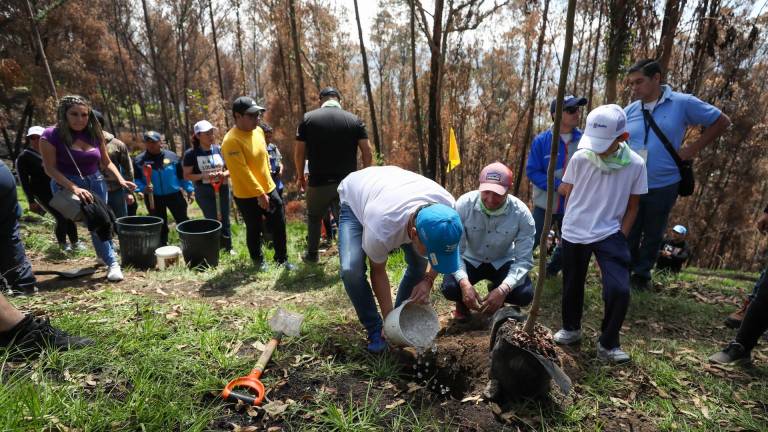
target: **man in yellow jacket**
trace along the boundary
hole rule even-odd
[[[254,263],[262,271],[267,269],[262,250],[262,217],[266,217],[267,225],[271,231],[275,251],[274,258],[278,265],[290,270],[296,268],[287,259],[287,245],[284,206],[270,172],[270,167],[263,130],[259,126],[261,114],[266,110],[249,97],[239,97],[234,102],[232,107],[235,126],[226,133],[222,145],[222,151],[225,162],[230,172],[231,187],[235,202],[243,217],[246,227],[246,240],[250,256]]]

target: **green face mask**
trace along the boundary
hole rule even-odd
[[[504,203],[497,209],[493,210],[488,209],[485,205],[481,198],[480,202],[480,206],[483,212],[484,213],[489,216],[496,216],[500,215],[504,213],[507,207],[508,203],[509,202],[505,199]]]
[[[605,172],[610,172],[617,171],[626,167],[631,163],[631,159],[629,146],[624,142],[620,142],[619,147],[616,152],[604,158],[592,151],[587,151],[587,157],[590,161],[594,165],[602,171]]]

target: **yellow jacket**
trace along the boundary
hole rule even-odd
[[[263,130],[259,126],[253,132],[247,132],[234,127],[226,133],[222,143],[222,152],[227,168],[230,172],[230,181],[234,197],[240,198],[253,198],[272,192],[276,186],[271,176],[270,167]]]

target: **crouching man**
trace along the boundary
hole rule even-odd
[[[531,302],[533,295],[532,284],[527,272],[533,267],[532,250],[534,242],[535,224],[531,212],[521,200],[507,193],[511,180],[511,172],[503,163],[496,162],[485,167],[480,173],[478,190],[466,193],[457,199],[456,208],[464,228],[460,246],[462,260],[457,271],[444,277],[441,289],[446,299],[457,302],[453,317],[460,321],[466,320],[471,310],[479,310],[486,314],[494,314],[505,302],[517,306],[525,306]],[[491,282],[488,295],[481,299],[474,285],[484,279]]]
[[[367,349],[371,352],[382,352],[387,346],[382,337],[382,319],[393,309],[390,286],[386,266],[389,253],[398,248],[402,249],[407,267],[398,289],[395,308],[407,299],[417,302],[427,302],[437,273],[447,274],[455,272],[459,266],[458,246],[462,232],[461,220],[453,208],[454,198],[438,184],[420,175],[392,166],[367,168],[351,173],[339,184],[338,191],[340,199],[339,240],[340,274],[346,291],[362,324],[366,328],[369,342]],[[371,265],[370,284],[366,275],[366,255]],[[377,310],[374,294],[382,313]]]

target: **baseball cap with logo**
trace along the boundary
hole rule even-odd
[[[45,129],[43,127],[39,126],[33,126],[29,128],[27,132],[26,137],[35,136],[41,136],[43,133]]]
[[[619,105],[613,104],[598,106],[588,114],[583,135],[580,140],[578,145],[578,149],[587,149],[597,153],[602,153],[606,151],[617,138],[627,133],[626,128],[627,119],[624,111]]]
[[[213,129],[218,129],[206,120],[202,120],[195,123],[194,128],[194,132],[196,135],[200,133],[203,133],[209,131]]]
[[[479,191],[490,191],[500,195],[505,195],[511,185],[511,172],[507,166],[500,162],[495,162],[483,168],[480,174],[479,179],[480,184]]]
[[[237,98],[233,103],[232,109],[234,113],[243,114],[254,114],[260,112],[266,111],[266,108],[260,106],[251,98],[246,96],[242,96]]]
[[[583,97],[577,97],[573,95],[566,95],[563,100],[563,108],[585,106],[587,103],[587,99]],[[550,108],[550,113],[555,113],[556,107],[557,97],[551,101]]]
[[[417,213],[415,220],[415,224],[420,241],[426,246],[428,259],[433,269],[442,274],[454,273],[459,267],[459,243],[463,231],[463,227],[458,214],[453,208],[442,204],[432,204],[421,208]]]

